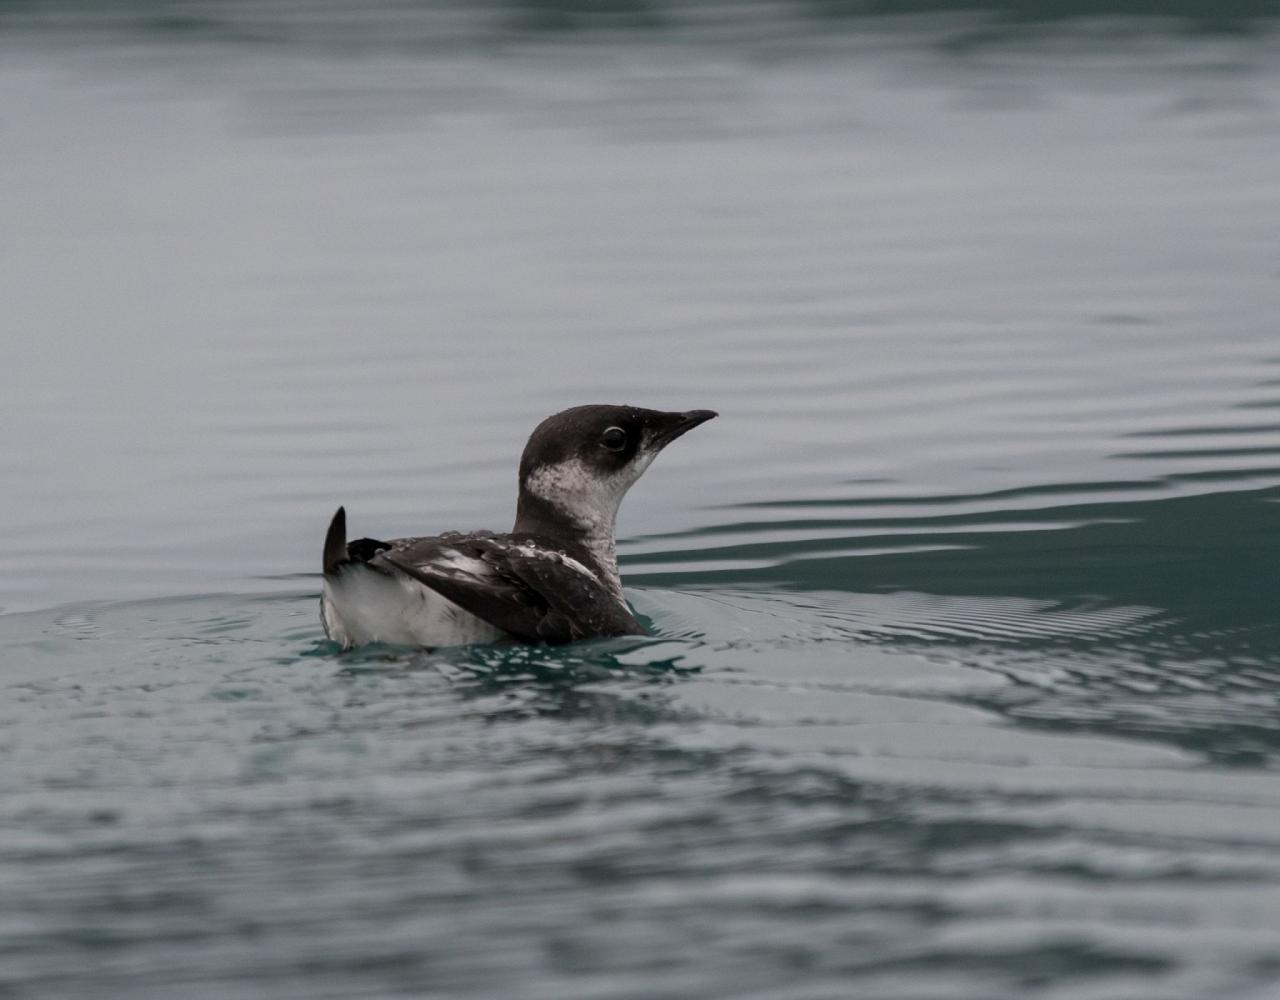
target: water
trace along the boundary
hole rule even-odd
[[[1269,998],[1280,994],[1280,592],[1279,79],[1273,5],[1241,2],[1150,18],[1145,5],[994,5],[994,15],[923,2],[898,19],[871,5],[369,7],[356,18],[340,4],[0,6],[0,337],[0,643],[0,997],[940,998]],[[518,450],[539,417],[585,400],[722,412],[661,457],[624,504],[619,546],[630,597],[655,637],[561,647],[335,651],[317,624],[319,542],[333,508],[345,502],[355,532],[382,536],[509,523]]]

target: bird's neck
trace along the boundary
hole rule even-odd
[[[513,534],[531,536],[541,543],[560,549],[587,565],[619,600],[623,601],[620,577],[617,564],[615,534],[616,512],[587,510],[567,512],[535,494],[522,491],[518,502]]]

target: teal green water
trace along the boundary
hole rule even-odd
[[[883,5],[376,6],[352,18],[341,4],[118,6],[0,4],[0,337],[0,998],[439,998],[819,1000],[1267,1000],[1280,992],[1280,293],[1280,73],[1272,4],[1180,5],[1170,21],[1133,2],[1108,20],[1092,5],[912,4],[910,19],[881,18]],[[345,504],[357,535],[508,526],[522,441],[542,415],[587,400],[721,411],[657,461],[624,504],[619,544],[628,596],[654,636],[548,647],[336,650],[317,621],[319,542],[334,506]]]

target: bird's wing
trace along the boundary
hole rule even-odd
[[[390,566],[412,577],[474,615],[523,640],[559,643],[590,637],[644,634],[643,628],[626,607],[585,565],[555,551],[507,536],[453,535],[394,541],[370,560],[371,566]]]

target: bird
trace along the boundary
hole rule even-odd
[[[561,644],[581,639],[647,634],[624,598],[616,559],[615,522],[622,499],[664,447],[718,414],[711,410],[663,411],[626,405],[589,404],[571,407],[541,420],[527,441],[519,463],[516,517],[511,532],[472,531],[382,541],[366,537],[348,542],[345,507],[338,507],[325,534],[320,618],[325,634],[345,650],[371,642],[432,647],[503,641]]]

